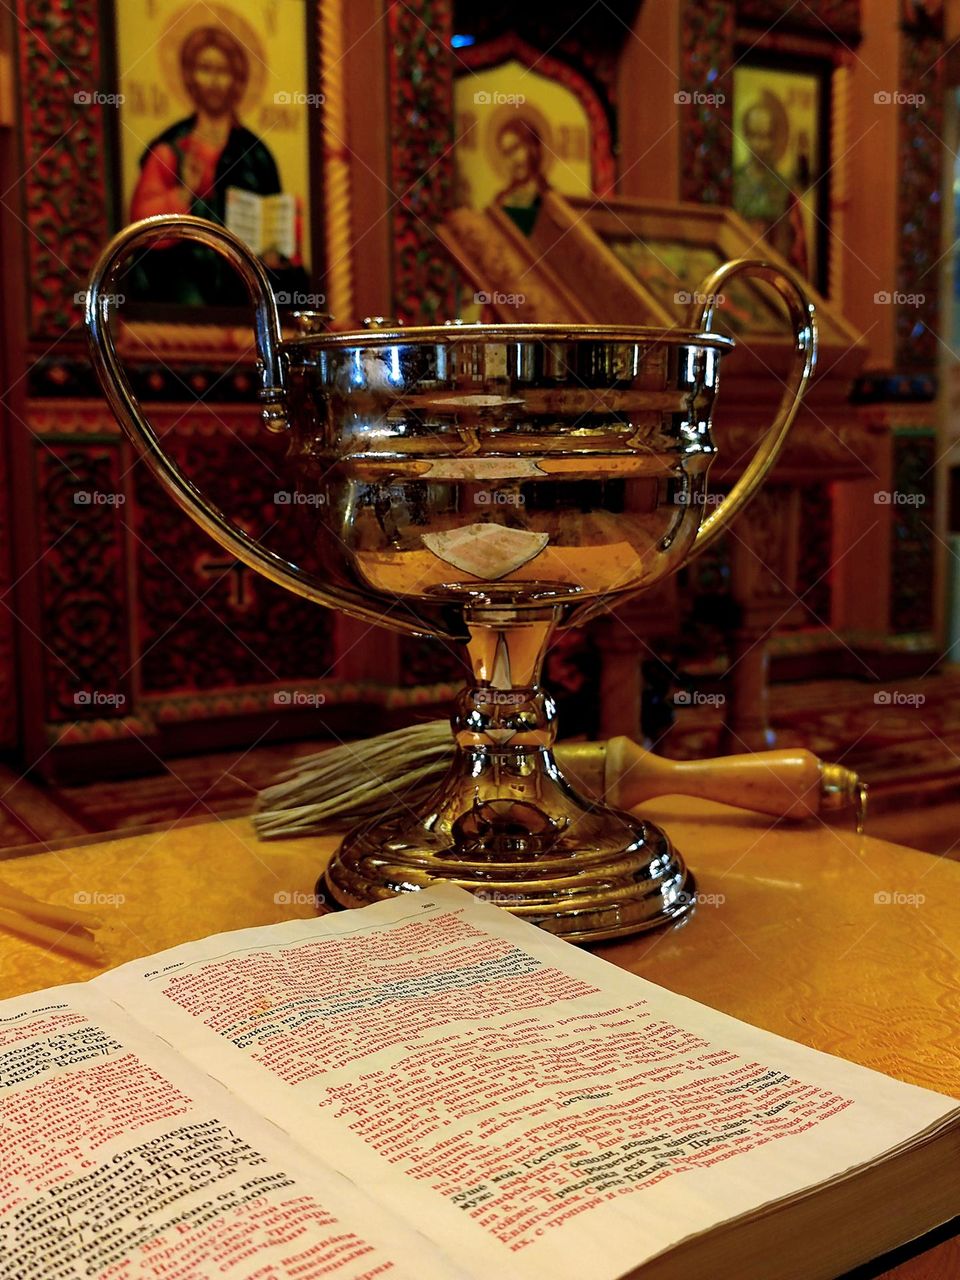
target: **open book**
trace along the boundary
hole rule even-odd
[[[66,986],[0,1003],[0,1280],[155,1277],[159,1280],[370,1280],[381,1275],[407,1280],[608,1280],[628,1274],[648,1280],[812,1280],[827,1278],[953,1216],[960,1206],[957,1104],[753,1028],[632,976],[453,887],[442,886],[356,911],[219,935],[126,965],[85,984]]]
[[[263,196],[238,187],[228,187],[226,192],[224,221],[228,229],[238,236],[256,255],[262,256],[272,249],[289,260],[294,257],[296,250],[296,197],[288,192]]]

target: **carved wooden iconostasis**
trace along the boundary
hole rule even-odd
[[[496,299],[508,299],[502,263],[523,261],[522,280],[535,281],[534,296],[563,290],[562,307],[582,323],[640,323],[663,327],[682,325],[707,276],[729,258],[759,256],[789,266],[769,245],[758,248],[751,227],[733,211],[717,206],[610,198],[598,204],[589,198],[568,199],[546,190],[532,232],[525,237],[502,208],[487,209],[481,216],[462,209],[451,214],[446,239],[455,257]],[[798,614],[797,621],[808,626],[808,615],[796,605],[804,487],[822,488],[823,482],[867,478],[875,443],[849,404],[850,387],[867,354],[864,338],[811,286],[819,320],[821,374],[813,382],[775,475],[728,536],[724,548],[690,570],[681,592],[690,602],[698,583],[728,576],[741,619],[731,638],[730,662],[735,674],[728,692],[727,735],[730,745],[765,745],[766,631]],[[793,338],[773,292],[757,282],[732,282],[725,290],[716,324],[738,343],[734,352],[725,358],[714,435],[720,452],[710,475],[719,495],[740,473],[776,412],[792,356]],[[677,585],[672,583],[618,612],[622,624],[657,647],[656,637],[666,635],[681,628]],[[608,658],[629,681],[631,648],[624,639]],[[821,547],[812,567],[821,576],[830,549]],[[507,319],[506,306],[500,303],[496,318]]]
[[[734,601],[722,640],[708,630],[698,661],[707,675],[719,671],[717,646],[746,653],[736,705],[758,707],[759,723],[732,726],[755,743],[762,734],[763,653],[796,675],[827,665],[853,673],[928,646],[934,599],[926,507],[877,507],[876,491],[927,486],[932,454],[936,295],[925,225],[939,173],[940,30],[891,21],[882,0],[819,0],[790,10],[758,0],[621,0],[589,10],[568,0],[545,7],[461,0],[282,0],[252,5],[220,0],[207,17],[274,55],[245,80],[242,120],[274,155],[283,184],[298,198],[296,274],[276,281],[293,308],[334,312],[341,324],[384,313],[410,323],[498,313],[509,319],[616,318],[605,310],[618,297],[625,317],[640,295],[655,323],[674,323],[677,307],[638,281],[632,237],[664,239],[645,219],[682,202],[691,228],[701,206],[724,254],[741,249],[776,212],[784,183],[757,181],[746,146],[801,174],[777,249],[804,266],[827,300],[836,352],[778,477],[727,545],[658,597],[636,603],[624,632],[604,624],[619,696],[605,700],[604,729],[636,728],[636,710],[620,682],[637,668],[638,634],[656,649],[704,613]],[[233,564],[159,492],[134,459],[90,377],[78,298],[101,246],[130,216],[140,157],[186,110],[175,32],[160,28],[188,6],[153,0],[144,9],[160,34],[155,61],[139,61],[128,8],[95,0],[19,0],[3,29],[0,96],[22,105],[0,123],[0,247],[10,268],[4,293],[3,504],[0,510],[1,745],[54,774],[88,776],[155,764],[167,753],[296,734],[366,732],[415,705],[437,707],[461,667],[440,645],[396,638],[300,601]],[[254,531],[308,558],[309,540],[297,513],[277,501],[283,474],[275,441],[261,433],[253,402],[251,337],[244,314],[139,306],[124,338],[135,385],[177,457]],[[768,415],[776,377],[757,390],[744,363],[742,396],[727,386],[717,428],[726,458],[738,458]],[[604,253],[617,269],[604,290],[576,275],[572,246],[581,236],[614,239],[621,220],[625,235]],[[856,144],[869,124],[889,155],[869,207],[856,197],[868,160]],[[497,224],[503,284],[481,271],[484,220]],[[872,97],[883,78],[925,101],[879,113]],[[556,681],[583,685],[590,650],[558,653]],[[530,254],[551,227],[529,210],[574,216],[574,231]],[[775,104],[795,95],[799,122],[786,131]],[[779,569],[783,591],[750,560],[750,547]],[[721,215],[739,199],[750,219]],[[721,461],[715,476],[728,481],[737,468]],[[898,300],[922,292],[919,309]]]
[[[726,76],[755,38],[764,54],[807,65],[830,61],[830,226],[826,290],[831,301],[867,336],[870,352],[862,377],[854,385],[852,398],[864,423],[887,437],[887,468],[872,486],[882,492],[903,483],[903,493],[919,493],[907,459],[919,446],[903,442],[925,438],[932,450],[939,319],[939,288],[934,268],[939,254],[945,49],[942,6],[832,0],[777,22],[781,9],[767,0],[738,0],[737,4],[688,5],[679,60],[685,93],[680,193],[684,199],[699,199],[698,191],[710,191],[712,200],[730,204],[735,186],[731,123],[736,98],[713,110],[703,99],[704,90]],[[857,596],[856,584],[840,580],[847,598],[835,599],[834,625],[869,627],[897,635],[918,634],[933,628],[932,554],[917,558],[915,540],[901,537],[900,512],[895,508],[861,547],[861,560],[890,564],[889,590],[870,607]],[[915,605],[905,608],[904,577],[913,579]],[[904,542],[911,542],[910,566],[900,555]],[[719,131],[727,145],[704,146]],[[834,518],[849,522],[852,513],[839,509]],[[934,524],[928,507],[924,520]]]
[[[306,602],[236,564],[173,505],[122,436],[92,377],[82,324],[84,286],[103,244],[134,215],[165,211],[162,173],[148,173],[146,158],[162,144],[175,145],[191,106],[187,67],[192,32],[216,28],[216,45],[239,87],[238,115],[254,193],[290,192],[296,202],[290,256],[270,268],[286,328],[297,310],[332,311],[346,327],[368,312],[391,311],[390,254],[398,299],[449,316],[452,272],[448,262],[423,265],[417,228],[428,208],[443,201],[445,168],[426,178],[436,146],[408,123],[418,108],[449,130],[449,65],[442,28],[426,6],[281,0],[251,5],[230,0],[192,6],[157,0],[145,5],[20,0],[4,31],[10,94],[23,105],[3,130],[5,307],[4,489],[0,549],[5,607],[0,616],[3,681],[0,744],[50,776],[83,778],[157,767],[168,754],[306,735],[356,735],[446,700],[450,687],[428,666],[405,688],[394,638]],[[137,395],[182,468],[244,527],[292,558],[310,565],[309,519],[287,495],[282,443],[263,432],[256,402],[251,321],[244,307],[212,307],[188,263],[174,282],[167,265],[138,294],[139,278],[131,271],[121,345]],[[370,65],[384,66],[383,82],[371,84]],[[384,120],[397,121],[388,155]],[[445,103],[439,117],[430,96],[440,92]]]
[[[497,64],[503,106],[515,103],[514,135],[528,137],[526,166],[514,167],[487,201],[463,200],[440,233],[466,279],[465,298],[481,299],[490,319],[681,324],[699,280],[727,256],[763,256],[786,262],[810,281],[821,321],[821,364],[786,451],[767,486],[717,550],[674,581],[619,611],[626,635],[606,626],[608,684],[620,694],[605,705],[604,732],[630,732],[636,721],[636,652],[663,654],[709,684],[728,671],[723,746],[757,748],[771,742],[765,707],[769,661],[785,676],[844,674],[875,679],[933,664],[936,600],[933,496],[936,291],[929,220],[939,197],[937,24],[918,26],[871,3],[823,3],[790,10],[749,0],[645,6],[619,55],[616,102],[575,57],[558,78],[565,91],[578,95],[586,129],[597,92],[608,106],[602,126],[579,151],[602,154],[607,138],[617,139],[617,195],[596,175],[588,189],[561,155],[547,163],[538,85],[531,104],[519,100],[532,79],[507,60],[517,52],[505,39],[469,45],[454,97],[469,104],[474,68]],[[720,455],[711,476],[721,489],[736,476],[775,409],[790,350],[782,321],[758,287],[735,289],[718,316],[741,346],[726,362],[715,424]],[[873,229],[852,189],[864,164],[863,138],[875,128],[889,145],[892,185],[883,222]],[[474,119],[489,109],[486,96],[472,116],[459,113],[458,149],[485,127],[491,151],[503,136],[504,125]],[[470,140],[464,167],[474,171],[476,144]],[[499,82],[487,72],[485,95]]]
[[[944,34],[939,6],[838,2],[806,7],[779,23],[780,8],[762,0],[687,7],[679,60],[685,93],[679,194],[689,200],[708,189],[719,203],[736,202],[737,68],[746,50],[759,49],[761,63],[779,59],[788,67],[811,70],[829,63],[829,138],[821,155],[830,192],[825,288],[831,303],[866,336],[870,354],[851,390],[852,434],[845,438],[867,470],[864,478],[829,485],[829,503],[822,503],[823,486],[803,490],[799,546],[800,587],[815,627],[776,633],[768,644],[775,664],[788,676],[818,670],[810,646],[828,645],[822,659],[826,670],[875,680],[932,669],[939,655],[933,462],[936,451],[935,373],[939,306],[935,266],[939,243]],[[720,80],[729,83],[733,66],[732,98],[713,111],[703,95]],[[703,147],[718,132],[728,145]],[[810,557],[803,572],[804,550],[831,549]]]

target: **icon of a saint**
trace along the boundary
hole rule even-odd
[[[741,128],[748,153],[745,163],[735,170],[733,176],[733,207],[761,233],[776,250],[804,275],[809,276],[810,265],[801,194],[782,173],[780,167],[787,147],[789,124],[785,108],[778,97],[767,89],[743,113]],[[806,183],[802,172],[797,174],[797,186],[809,184],[809,160],[801,155],[797,169],[806,168]]]
[[[227,188],[233,187],[266,197],[282,190],[277,164],[264,141],[238,120],[238,109],[249,80],[249,56],[241,41],[223,26],[209,25],[191,29],[180,47],[179,61],[183,85],[193,105],[193,113],[169,126],[151,141],[140,160],[140,174],[131,199],[132,220],[157,214],[190,214],[224,224]],[[142,255],[137,264],[133,294],[157,302],[209,305],[237,305],[247,301],[243,283],[218,255],[200,245],[179,242]],[[276,286],[304,288],[308,282],[303,267],[272,252],[263,257]]]
[[[502,124],[495,136],[494,145],[508,179],[507,185],[496,193],[495,200],[527,235],[532,231],[543,194],[550,187],[544,171],[544,144],[539,132],[532,122],[520,116]]]

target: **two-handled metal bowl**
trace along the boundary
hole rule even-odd
[[[761,484],[780,450],[816,360],[816,326],[812,307],[797,279],[780,267],[750,259],[724,264],[701,284],[686,329],[561,325],[458,325],[311,335],[284,342],[268,277],[258,260],[227,230],[198,218],[161,216],[130,226],[112,241],[96,266],[87,295],[86,317],[95,369],[116,416],[173,497],[208,533],[247,565],[302,596],[394,630],[466,644],[473,679],[458,699],[452,721],[457,750],[446,782],[421,812],[405,806],[348,834],[320,880],[323,892],[341,906],[355,906],[446,877],[573,941],[630,934],[684,914],[693,902],[689,873],[664,833],[641,818],[586,801],[564,781],[550,749],[556,735],[555,703],[539,681],[542,662],[553,628],[575,625],[673,572],[724,529]],[[119,274],[132,253],[177,237],[198,241],[222,254],[241,273],[254,305],[265,428],[287,433],[290,487],[306,494],[325,577],[312,576],[248,534],[182,475],[142,412],[117,354],[111,324]],[[711,329],[715,301],[733,276],[753,276],[777,291],[786,304],[797,343],[776,419],[728,497],[704,519],[707,472],[715,451],[710,426],[722,358],[734,343]]]

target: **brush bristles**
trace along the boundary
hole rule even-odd
[[[269,787],[259,794],[253,822],[259,837],[267,839],[340,829],[390,808],[412,807],[436,789],[449,767],[454,751],[448,721],[431,721],[353,743],[344,744],[302,758]]]

